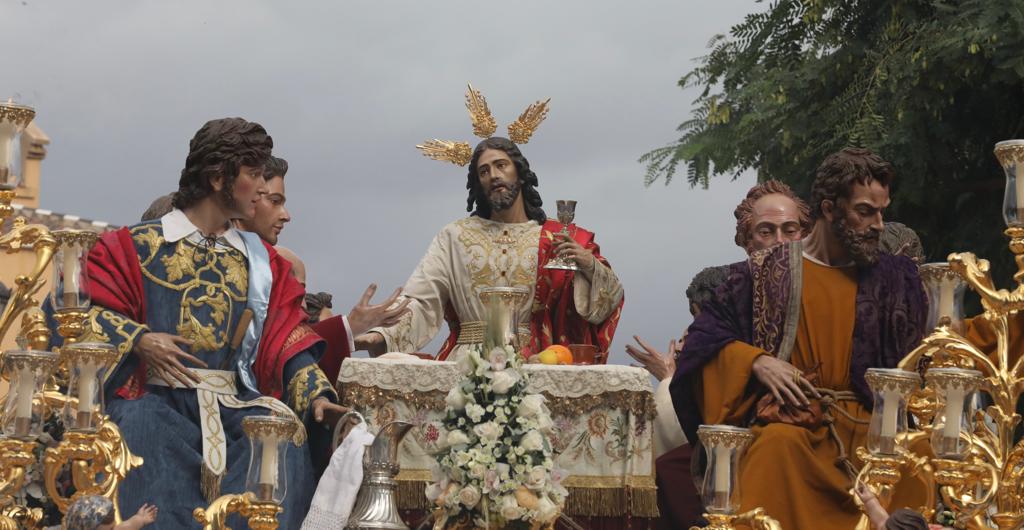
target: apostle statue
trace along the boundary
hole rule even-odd
[[[674,406],[687,438],[694,441],[699,423],[751,426],[756,437],[740,465],[741,511],[761,506],[785,528],[854,528],[861,514],[849,493],[852,474],[860,467],[852,451],[865,443],[872,402],[864,374],[869,367],[893,367],[921,341],[928,307],[916,266],[910,258],[881,253],[879,242],[894,173],[890,164],[866,149],[847,148],[828,156],[818,168],[811,192],[813,227],[805,239],[754,252],[747,261],[731,265],[727,280],[690,326],[670,389]]]
[[[335,422],[347,410],[338,405],[334,388],[317,365],[324,343],[305,323],[306,317],[301,307],[304,290],[290,272],[291,265],[254,234],[232,228],[231,219],[253,217],[259,189],[265,185],[262,169],[271,154],[272,140],[263,127],[238,117],[208,121],[193,137],[170,212],[157,219],[104,234],[88,258],[87,270],[93,297],[86,340],[108,341],[122,356],[105,385],[108,413],[120,428],[131,451],[144,458],[144,465],[128,474],[119,491],[121,513],[135,513],[146,501],[161,507],[154,529],[196,528],[191,512],[223,493],[243,492],[251,451],[241,426],[244,416],[273,414],[292,418],[306,427],[298,430],[286,460],[288,482],[281,527],[297,529],[308,509],[316,479],[306,438],[326,440],[329,431],[319,424]],[[233,515],[232,527],[245,528]]]
[[[575,225],[568,226],[569,237],[562,234],[563,224],[546,218],[537,188],[538,178],[518,145],[526,142],[547,111],[547,102],[534,103],[509,129],[511,139],[492,136],[496,126],[482,96],[470,87],[467,102],[477,135],[486,138],[470,152],[469,144],[435,141],[421,147],[428,156],[469,166],[467,180],[469,216],[442,227],[403,289],[402,299],[409,299],[411,312],[392,327],[376,327],[356,340],[357,349],[368,349],[373,356],[388,351],[416,352],[429,342],[446,321],[450,332],[437,359],[445,359],[483,340],[484,312],[478,293],[485,287],[520,287],[529,291],[529,302],[519,308],[520,336],[529,335],[528,344],[520,344],[527,357],[553,344],[590,344],[607,353],[620,316],[623,300],[623,288],[607,261],[601,254],[593,233]],[[575,262],[579,271],[546,269],[544,264],[557,255]]]

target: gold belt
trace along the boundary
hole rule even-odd
[[[486,326],[484,321],[470,321],[468,322],[461,322],[459,335],[455,344],[476,344],[483,343]],[[519,326],[517,333],[521,341],[525,338],[530,338],[530,327]]]

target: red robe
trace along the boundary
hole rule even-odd
[[[291,264],[277,253],[275,248],[263,242],[268,252],[273,282],[265,321],[253,370],[261,394],[281,399],[284,388],[283,373],[285,364],[294,356],[323,340],[305,324],[306,316],[300,305],[306,291],[290,274]],[[131,235],[126,227],[103,235],[88,256],[87,272],[93,303],[119,313],[139,323],[146,323],[146,304],[138,255]],[[134,400],[145,393],[145,363],[141,361],[138,369],[125,385],[118,390],[118,396]]]
[[[340,314],[312,324],[312,329],[326,341],[326,349],[318,364],[332,384],[336,383],[342,362],[351,355],[348,332]]]
[[[528,357],[552,345],[587,344],[596,345],[599,352],[608,352],[621,316],[624,297],[609,317],[599,325],[592,324],[576,312],[573,300],[573,276],[576,272],[543,268],[554,255],[554,235],[562,230],[562,223],[548,219],[541,229],[541,235],[539,239],[537,277],[534,292],[533,309],[530,321],[531,340],[528,345],[523,346],[523,356]],[[450,332],[437,358],[444,361],[456,345],[460,330],[460,320],[450,302],[445,306],[445,316]],[[588,250],[604,265],[610,267],[609,263],[600,253],[599,247],[594,241],[594,234],[575,225],[570,225],[569,231],[575,241]]]

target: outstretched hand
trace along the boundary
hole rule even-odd
[[[178,345],[191,346],[194,342],[181,336],[157,332],[149,332],[142,335],[136,344],[134,350],[146,363],[150,370],[165,381],[171,383],[176,380],[190,389],[201,381],[198,375],[184,365],[183,360],[202,368],[209,367],[206,363],[182,350]]]
[[[806,379],[796,367],[789,363],[770,355],[760,355],[753,363],[753,371],[758,380],[768,389],[780,404],[803,408],[810,406],[810,402],[807,395],[820,399],[820,395],[812,383]]]
[[[370,303],[377,289],[377,284],[370,284],[364,292],[358,303],[348,312],[347,317],[353,336],[358,337],[375,327],[389,327],[397,324],[402,317],[410,311],[408,307],[411,299],[405,299],[400,303],[396,303],[401,293],[401,288],[396,289],[390,297],[380,304],[375,304]]]
[[[158,509],[155,505],[151,505],[147,503],[142,506],[135,515],[114,527],[114,530],[138,530],[152,523],[157,519]]]
[[[675,339],[669,342],[668,353],[663,353],[658,351],[638,336],[634,335],[633,337],[642,350],[637,348],[630,344],[626,344],[626,351],[632,358],[636,360],[655,377],[658,381],[662,381],[673,376],[676,368],[675,355],[677,348]]]

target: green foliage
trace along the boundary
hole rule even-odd
[[[647,166],[645,185],[662,178],[667,185],[683,166],[690,186],[708,187],[713,176],[756,170],[759,179],[781,179],[807,197],[816,166],[829,153],[849,145],[868,147],[892,163],[898,172],[887,218],[902,221],[920,233],[930,260],[943,259],[951,251],[972,251],[999,262],[1009,262],[1001,215],[1003,174],[991,151],[996,141],[1022,137],[1024,126],[1024,1],[1012,0],[776,0],[709,42],[710,52],[678,84],[700,89],[691,118],[679,125],[681,136],[674,144],[647,153],[639,160]]]

